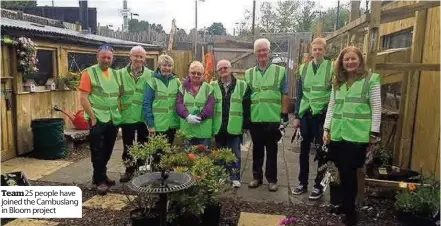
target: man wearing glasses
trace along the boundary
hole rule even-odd
[[[287,79],[286,77],[285,68],[271,63],[270,58],[270,42],[266,39],[259,39],[254,42],[254,52],[257,62],[256,66],[248,69],[245,73],[245,80],[252,91],[251,96],[251,124],[250,131],[253,144],[253,180],[248,184],[249,188],[258,188],[263,182],[263,173],[262,169],[264,161],[265,148],[266,150],[266,163],[265,176],[269,184],[267,189],[273,193],[278,190],[277,181],[277,162],[278,142],[282,136],[280,129],[286,127],[288,123],[288,109],[289,103]]]
[[[107,45],[103,45],[98,49],[97,56],[97,64],[85,69],[82,73],[79,87],[80,93],[80,102],[85,112],[85,117],[89,122],[90,126],[89,133],[90,141],[91,159],[93,166],[93,184],[97,185],[97,194],[102,195],[107,194],[108,188],[116,183],[107,177],[107,163],[111,156],[117,135],[117,126],[120,122],[121,116],[118,106],[118,99],[120,95],[120,82],[118,77],[116,71],[110,68],[113,60],[113,48]]]
[[[249,106],[250,102],[249,98],[250,92],[245,81],[236,79],[232,74],[231,69],[231,63],[227,60],[220,60],[217,64],[216,69],[219,76],[219,80],[211,82],[216,103],[215,106],[215,115],[213,119],[213,133],[215,136],[216,147],[221,148],[230,148],[238,159],[232,166],[227,166],[230,172],[230,177],[233,188],[239,188],[241,184],[240,181],[240,175],[241,151],[240,146],[243,130],[249,130],[249,118],[250,112]]]

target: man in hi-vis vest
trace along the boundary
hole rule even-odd
[[[269,184],[268,189],[273,192],[278,190],[277,181],[277,162],[278,142],[282,137],[280,126],[286,127],[288,123],[288,110],[289,102],[287,81],[285,68],[270,62],[270,42],[266,39],[259,39],[254,42],[254,51],[257,61],[257,65],[246,70],[245,75],[245,80],[251,90],[251,124],[250,129],[253,145],[253,180],[248,184],[249,188],[257,188],[263,183],[263,173],[262,169],[264,161],[265,148],[266,150],[266,163],[265,176]]]
[[[130,64],[118,71],[121,79],[121,86],[123,93],[121,100],[121,112],[122,118],[121,123],[123,143],[124,146],[122,158],[126,165],[126,172],[120,177],[120,182],[128,182],[132,177],[136,167],[143,163],[140,162],[134,163],[128,152],[129,147],[132,146],[135,140],[135,134],[137,135],[136,139],[138,143],[142,144],[148,142],[148,132],[143,115],[143,102],[145,90],[147,82],[152,76],[152,71],[144,66],[146,58],[146,52],[142,46],[134,46],[130,52]]]
[[[213,133],[215,137],[216,147],[221,148],[230,148],[237,158],[237,160],[232,166],[228,166],[231,181],[234,188],[239,188],[241,184],[240,180],[241,152],[240,144],[243,131],[249,129],[249,117],[250,113],[249,104],[250,100],[249,98],[250,92],[245,81],[237,79],[232,75],[230,61],[226,60],[220,60],[217,64],[216,69],[219,76],[219,80],[211,82],[216,103],[215,106],[215,115],[213,119]]]
[[[89,122],[90,126],[89,133],[91,155],[91,159],[93,166],[93,183],[97,185],[97,194],[102,195],[107,194],[108,188],[116,183],[107,176],[107,164],[111,156],[117,135],[117,126],[120,122],[121,116],[118,104],[118,99],[120,95],[120,81],[116,71],[110,68],[113,60],[113,48],[107,45],[104,45],[99,48],[97,55],[98,64],[91,66],[83,71],[79,87],[80,93],[80,102],[85,112],[85,117]]]
[[[326,41],[322,38],[315,38],[311,44],[311,49],[313,60],[299,66],[299,75],[297,85],[297,97],[295,107],[295,111],[294,128],[296,129],[300,127],[300,131],[303,139],[301,143],[300,157],[299,184],[292,190],[292,194],[299,195],[307,192],[309,172],[309,156],[311,144],[314,140],[320,147],[316,149],[317,152],[321,151],[323,130],[323,126],[330,96],[333,71],[333,62],[324,57],[326,48]],[[310,200],[318,200],[323,194],[323,188],[321,182],[325,171],[317,172],[313,189],[309,196]],[[318,168],[322,166],[325,160],[317,156]]]

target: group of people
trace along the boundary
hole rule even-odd
[[[233,166],[229,166],[232,187],[240,188],[240,145],[243,133],[250,133],[253,144],[252,152],[253,158],[253,180],[248,183],[248,188],[256,188],[262,185],[264,175],[268,183],[268,191],[278,191],[277,164],[278,141],[282,138],[281,128],[286,128],[289,123],[288,111],[290,102],[286,68],[271,62],[271,45],[268,39],[259,39],[254,42],[255,66],[246,70],[243,81],[234,77],[231,64],[227,59],[219,60],[216,65],[217,80],[208,83],[204,78],[204,68],[201,62],[195,60],[190,64],[187,77],[182,81],[173,72],[174,62],[171,56],[164,54],[158,57],[158,68],[154,71],[145,67],[146,51],[140,46],[134,46],[130,52],[130,64],[119,70],[112,69],[113,49],[105,44],[98,49],[97,58],[98,64],[92,66],[83,71],[79,88],[81,92],[80,100],[85,112],[86,119],[90,122],[90,145],[93,168],[93,181],[97,186],[97,193],[105,196],[109,187],[116,183],[107,176],[106,165],[111,156],[117,133],[117,128],[122,128],[124,149],[122,157],[124,161],[132,160],[127,151],[136,138],[138,143],[147,143],[150,135],[165,134],[169,143],[173,142],[177,130],[181,131],[192,145],[201,145],[211,146],[211,139],[214,137],[216,147],[230,148],[238,159]],[[379,75],[366,70],[362,53],[355,47],[346,47],[334,62],[325,57],[326,41],[320,37],[311,42],[312,61],[301,65],[299,69],[295,110],[294,128],[299,128],[303,139],[301,143],[299,184],[292,192],[295,196],[307,192],[308,184],[310,146],[313,141],[329,146],[328,159],[335,162],[340,174],[341,184],[331,188],[332,212],[346,214],[346,224],[351,225],[356,222],[355,201],[357,190],[356,172],[364,163],[366,147],[370,144],[378,141],[381,112],[380,83]],[[319,172],[309,199],[319,199],[323,193],[322,181],[323,173]],[[128,166],[119,181],[126,182],[130,180],[135,170],[134,166]],[[324,164],[324,160],[319,158],[319,167]],[[265,174],[263,167],[266,154]]]

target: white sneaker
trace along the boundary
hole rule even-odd
[[[232,183],[232,187],[235,188],[240,188],[241,184],[242,183],[238,180],[233,180]]]

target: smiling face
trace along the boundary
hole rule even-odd
[[[349,51],[343,55],[342,64],[344,69],[349,73],[357,73],[360,67],[361,60],[360,59],[357,53],[353,51]]]
[[[165,61],[164,63],[160,65],[160,71],[162,75],[167,76],[171,74],[172,72],[173,65],[169,62]]]
[[[325,46],[323,44],[319,43],[315,43],[311,45],[311,50],[313,58],[320,61],[323,60],[323,59],[325,55]]]
[[[144,64],[146,59],[146,54],[145,52],[140,50],[136,50],[131,53],[130,58],[132,65],[135,68],[139,68],[143,67]]]
[[[203,82],[204,78],[204,71],[203,67],[196,65],[192,66],[191,66],[189,70],[190,81],[194,84],[201,84]]]
[[[270,50],[266,44],[267,43],[261,42],[256,46],[256,48],[255,53],[257,61],[265,63],[269,61],[269,56]]]
[[[220,78],[224,78],[231,75],[231,67],[228,61],[222,60],[224,61],[220,61],[217,66],[217,71],[220,77]]]

